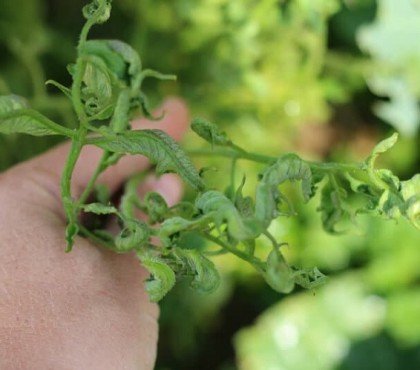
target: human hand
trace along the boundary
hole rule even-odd
[[[158,306],[149,302],[143,283],[147,276],[134,254],[119,255],[96,246],[81,237],[77,238],[73,251],[65,255],[64,235],[65,221],[60,198],[59,179],[70,146],[63,144],[38,157],[18,165],[0,175],[0,369],[55,369],[152,369],[155,361],[158,330]],[[140,120],[135,123],[136,128],[160,128],[179,141],[188,126],[188,112],[181,100],[171,99],[164,104],[166,115],[162,121],[156,123]],[[100,182],[105,184],[115,192],[131,174],[145,169],[148,165],[144,157],[124,157],[117,165],[110,168],[100,177]],[[88,181],[101,155],[101,151],[93,147],[86,147],[77,165],[72,182],[74,197],[80,195]],[[143,186],[161,193],[170,205],[179,200],[182,190],[179,180],[173,175],[165,175],[158,179],[151,179]]]

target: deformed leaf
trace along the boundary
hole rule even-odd
[[[144,203],[146,207],[151,223],[162,222],[164,218],[168,211],[168,206],[165,200],[159,193],[153,192],[148,192],[144,198]]]
[[[196,201],[196,206],[204,215],[211,216],[215,224],[219,227],[224,223],[226,223],[228,232],[230,236],[237,240],[245,240],[257,237],[262,231],[257,220],[253,218],[243,218],[233,203],[221,192],[212,190],[201,195]]]
[[[108,44],[108,40],[88,40],[84,45],[83,49],[81,50],[81,54],[87,56],[92,57],[96,57],[101,60],[109,71],[116,75],[119,79],[123,79],[126,73],[127,68],[126,63],[122,57],[116,53],[110,48]]]
[[[82,90],[82,98],[84,102],[86,111],[89,116],[94,116],[98,119],[107,119],[111,117],[113,107],[117,101],[116,90],[113,85],[114,85],[112,77],[103,60],[97,57],[91,57],[86,64],[83,78],[84,86]]]
[[[412,179],[405,181],[401,182],[401,186],[402,188],[401,192],[406,202],[406,216],[410,221],[413,225],[420,229],[420,174],[416,174]]]
[[[115,246],[117,247],[118,251],[125,252],[135,249],[139,249],[145,245],[149,240],[151,233],[149,228],[146,223],[140,220],[135,219],[125,220],[124,227],[120,233],[115,239]]]
[[[322,190],[321,197],[321,203],[317,210],[321,212],[321,218],[324,229],[329,232],[335,234],[342,233],[336,229],[336,225],[341,221],[347,216],[349,217],[349,213],[344,205],[343,199],[347,197],[347,194],[344,188],[339,187],[337,188],[332,185],[329,181]]]
[[[186,229],[191,226],[192,222],[181,217],[176,216],[168,219],[163,222],[159,230],[159,235],[164,236],[166,237],[179,232]]]
[[[205,186],[193,164],[180,147],[169,135],[160,130],[139,130],[137,131],[131,131],[111,136],[110,135],[88,139],[88,143],[109,151],[117,153],[141,154],[149,158],[152,163],[156,165],[156,170],[158,174],[169,172],[175,172],[181,176],[190,186],[197,190],[203,190]]]
[[[177,255],[182,257],[186,262],[188,269],[194,276],[192,281],[191,286],[198,291],[204,293],[210,293],[214,291],[219,286],[220,282],[220,277],[214,264],[197,250],[177,249]]]
[[[287,154],[282,156],[272,165],[267,168],[263,173],[261,181],[271,185],[279,186],[286,181],[296,181],[301,180],[302,193],[305,201],[307,201],[313,196],[312,187],[312,175],[310,166],[295,154]]]
[[[197,225],[197,221],[190,221],[178,216],[176,216],[165,220],[161,225],[158,231],[158,236],[162,242],[164,246],[170,247],[171,243],[171,237],[181,232],[189,229]]]
[[[242,217],[249,218],[254,216],[254,204],[253,199],[249,196],[243,196],[243,192],[242,191],[245,184],[245,177],[244,177],[234,196],[234,201],[235,205]]]
[[[276,291],[282,293],[289,293],[294,289],[295,283],[293,276],[293,271],[287,263],[279,250],[273,249],[270,253],[267,258],[266,265],[266,269],[263,276],[267,283]]]
[[[295,283],[301,286],[306,289],[313,289],[325,283],[328,277],[321,272],[316,267],[312,270],[297,270],[293,272],[294,279]]]
[[[374,163],[376,159],[380,154],[384,153],[394,146],[398,139],[398,133],[394,133],[393,135],[386,139],[385,139],[377,144],[372,151],[371,155],[366,159],[366,163],[370,166],[373,167]]]
[[[176,279],[174,271],[163,261],[157,257],[148,256],[138,252],[138,256],[142,264],[151,274],[150,278],[146,280],[146,291],[148,292],[150,300],[153,302],[158,302],[171,290],[175,283]]]
[[[108,47],[122,58],[128,66],[127,71],[129,75],[134,76],[141,72],[142,67],[140,58],[138,54],[130,45],[119,40],[103,40],[107,43]]]
[[[220,130],[216,125],[204,119],[200,118],[195,118],[191,124],[191,129],[198,135],[205,140],[213,145],[218,145],[223,146],[231,144],[230,140],[225,133]]]
[[[94,0],[88,4],[83,7],[83,14],[85,18],[89,20],[93,18],[97,21],[95,22],[99,24],[106,22],[109,19],[111,11],[111,0]]]
[[[268,226],[273,219],[279,215],[278,207],[283,201],[287,204],[289,209],[292,209],[290,203],[286,197],[279,191],[278,187],[286,181],[301,181],[301,187],[304,200],[307,201],[313,196],[314,184],[316,182],[312,175],[311,169],[309,165],[295,154],[287,154],[282,156],[274,163],[266,168],[262,175],[256,191],[256,203],[255,210],[256,218],[261,221],[264,225]]]

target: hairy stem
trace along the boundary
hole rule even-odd
[[[266,164],[271,164],[275,162],[278,158],[254,153],[247,152],[242,149],[239,151],[228,149],[202,149],[198,150],[193,150],[188,153],[192,156],[218,156],[236,159],[240,159],[252,161],[257,163]],[[351,172],[358,171],[365,171],[365,165],[361,163],[362,164],[349,164],[333,163],[328,163],[305,161],[311,168],[328,173],[329,172],[341,172],[346,170]]]
[[[106,162],[109,157],[110,153],[106,151],[105,151],[102,156],[99,163],[98,164],[96,169],[89,181],[82,194],[79,198],[78,201],[78,207],[79,207],[84,204],[86,200],[87,200],[93,189],[99,176],[108,168],[108,166]]]
[[[220,246],[224,249],[242,259],[250,263],[251,264],[260,272],[264,271],[264,263],[258,259],[235,248],[216,237],[208,233],[202,231],[201,235],[208,240]]]

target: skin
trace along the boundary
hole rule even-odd
[[[59,180],[69,147],[65,143],[40,156],[16,166],[0,175],[0,369],[55,369],[152,369],[155,361],[158,332],[158,306],[150,303],[144,289],[144,281],[148,275],[133,254],[118,255],[96,246],[82,238],[78,238],[72,253],[65,254],[64,232],[65,222],[60,199]],[[181,100],[171,99],[164,103],[165,119],[155,124],[142,119],[132,124],[137,128],[158,128],[165,131],[177,140],[181,139],[189,123],[188,111]],[[122,159],[119,164],[110,168],[99,180],[115,191],[120,187],[131,173],[147,168],[148,164],[144,158],[138,156]],[[73,196],[80,195],[102,153],[94,147],[86,147],[77,165],[73,181]],[[153,190],[160,192],[170,204],[178,201],[182,191],[181,182],[173,175],[164,175],[160,179],[150,178],[140,191]]]

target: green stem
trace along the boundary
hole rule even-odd
[[[189,151],[189,154],[193,156],[218,156],[236,159],[242,159],[252,161],[263,164],[271,165],[279,158],[247,152],[242,149],[239,151],[227,149],[200,149],[196,150]],[[357,171],[364,171],[365,169],[364,164],[352,164],[330,163],[323,163],[317,162],[305,161],[311,168],[326,172],[341,172],[344,170],[352,172]]]
[[[73,140],[64,170],[61,179],[61,190],[63,199],[72,200],[71,191],[71,180],[74,169],[81,151],[82,146],[78,140]]]
[[[216,256],[223,255],[228,253],[228,250],[224,249],[225,248],[221,248],[215,251],[204,251],[203,253],[207,256]]]
[[[243,252],[233,247],[227,243],[224,242],[218,238],[202,231],[201,235],[208,240],[219,245],[220,246],[224,249],[242,259],[248,262],[254,266],[259,272],[264,271],[264,263],[258,259]]]
[[[96,11],[94,15],[86,21],[81,31],[80,37],[79,38],[78,49],[81,50],[86,42],[87,41],[87,37],[89,32],[92,27],[93,26],[98,23],[98,20],[100,16],[103,12],[107,4],[104,2]]]
[[[310,169],[315,169],[326,172],[340,172],[347,171],[351,172],[358,171],[364,171],[365,169],[363,164],[349,164],[335,163],[333,162],[329,163],[325,163],[306,161],[306,163],[312,168]]]
[[[78,50],[81,50],[86,42],[90,30],[95,23],[96,23],[97,19],[96,18],[98,17],[93,17],[89,19],[88,19],[82,28],[79,39],[78,48]]]
[[[264,164],[271,164],[276,161],[277,158],[268,156],[251,153],[245,152],[238,152],[233,150],[227,149],[200,149],[198,150],[194,150],[187,152],[193,156],[218,156],[237,159],[242,159]]]
[[[99,176],[105,171],[108,166],[106,162],[108,158],[110,153],[106,151],[105,151],[102,156],[100,161],[98,164],[96,169],[85,188],[82,194],[79,198],[77,202],[79,207],[85,203],[92,191]]]
[[[114,244],[106,241],[100,238],[85,227],[81,225],[80,226],[80,230],[81,234],[89,239],[95,243],[115,252],[118,252],[117,249]]]

